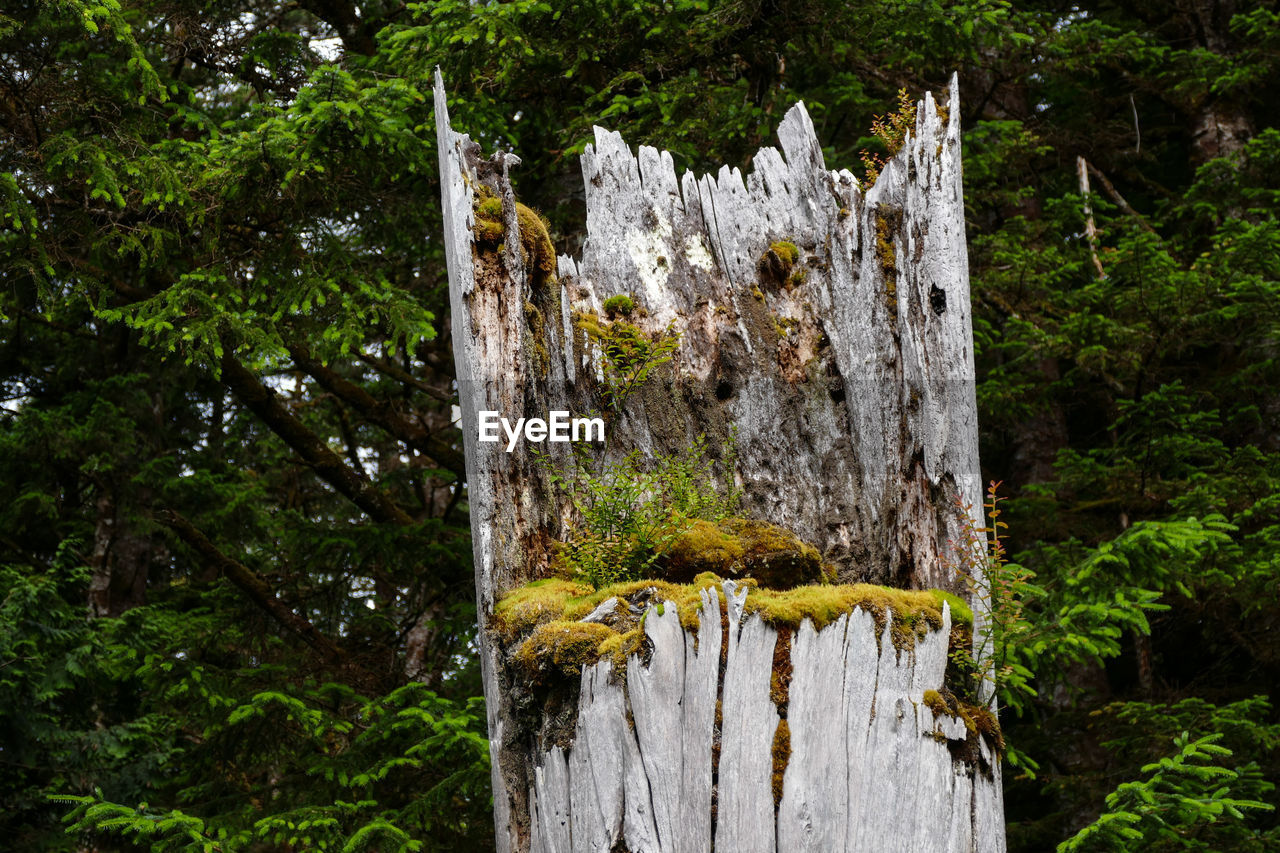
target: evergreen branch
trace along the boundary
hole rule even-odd
[[[158,512],[158,520],[172,530],[204,559],[209,566],[217,569],[264,611],[282,625],[299,636],[308,645],[320,654],[327,663],[334,663],[346,659],[346,652],[326,637],[309,621],[295,612],[275,596],[268,582],[252,569],[224,554],[198,529],[177,511],[165,509]]]
[[[431,458],[442,467],[452,472],[460,481],[465,479],[465,459],[463,454],[446,442],[428,433],[426,429],[397,412],[389,403],[377,399],[363,388],[340,375],[311,356],[307,348],[300,345],[290,345],[289,351],[298,367],[311,376],[325,389],[356,409],[367,421],[380,427],[410,447]]]
[[[415,524],[412,518],[364,476],[350,467],[324,442],[303,424],[256,375],[237,360],[228,350],[221,358],[221,379],[241,402],[292,448],[323,479],[377,522],[392,523],[406,527]]]

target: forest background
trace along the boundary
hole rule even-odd
[[[1280,722],[1266,695],[1280,680],[1280,129],[1280,18],[1275,1],[1034,2],[902,0],[500,2],[9,0],[0,15],[0,848],[19,850],[491,850],[487,746],[473,638],[475,618],[460,433],[450,422],[452,371],[430,82],[440,65],[457,127],[524,160],[512,173],[520,197],[548,215],[559,251],[577,252],[585,224],[578,156],[596,123],[672,152],[679,168],[746,167],[792,102],[805,100],[832,168],[886,153],[872,121],[959,73],[984,476],[1001,481],[1011,567],[1000,656],[1005,670],[1006,798],[1010,850],[1280,850],[1274,787],[1280,775]]]

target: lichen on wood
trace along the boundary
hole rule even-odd
[[[761,851],[878,849],[890,838],[900,850],[1003,850],[997,751],[955,716],[934,717],[923,692],[947,690],[947,649],[973,635],[962,622],[961,587],[941,558],[964,524],[951,499],[980,504],[957,92],[953,83],[945,114],[927,96],[875,184],[865,188],[847,171],[829,171],[804,106],[790,109],[779,128],[780,149],[761,149],[748,171],[677,175],[671,156],[600,129],[582,157],[588,235],[581,258],[559,257],[552,279],[538,251],[509,236],[522,222],[507,174],[516,158],[480,155],[479,146],[450,128],[440,81],[436,102],[453,328],[482,629],[479,640],[489,715],[499,850]],[[749,579],[595,591],[526,583],[545,576],[575,522],[572,504],[521,446],[510,452],[476,442],[477,411],[597,410],[611,409],[608,459],[675,452],[703,434],[714,443],[738,426],[741,515],[779,525],[813,547],[840,583],[774,591]],[[625,322],[652,343],[676,335],[666,363],[645,382],[617,385],[600,332]],[[785,719],[790,753],[775,804],[773,743]],[[774,703],[775,653],[783,636],[790,679]],[[490,189],[499,203],[478,211],[480,188]],[[552,464],[569,465],[569,451],[551,447]],[[612,597],[625,613],[594,612]],[[501,211],[501,231],[483,218]],[[977,755],[954,756],[953,741]],[[973,772],[985,759],[993,776]]]

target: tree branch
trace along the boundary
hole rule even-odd
[[[452,472],[460,480],[465,479],[465,456],[446,442],[429,434],[426,429],[397,412],[389,403],[377,399],[363,388],[340,375],[312,357],[305,347],[291,344],[289,351],[298,367],[314,378],[328,391],[355,408],[367,419],[417,451],[430,457],[442,467]]]
[[[1153,234],[1157,233],[1153,227],[1135,210],[1131,207],[1106,176],[1090,162],[1086,160],[1085,163],[1089,173],[1098,179],[1106,193],[1117,206],[1119,210],[1136,219],[1139,225],[1145,230]]]
[[[451,403],[454,399],[455,395],[450,392],[435,387],[418,379],[406,371],[385,359],[381,359],[362,353],[357,353],[358,358],[376,370],[404,384],[417,389],[442,402]]]
[[[248,567],[222,553],[205,535],[180,514],[172,510],[160,510],[157,518],[173,531],[211,566],[224,574],[235,586],[245,592],[252,601],[280,624],[296,634],[329,663],[344,661],[347,653],[327,638],[310,622],[296,613],[276,597],[265,579]]]
[[[298,420],[269,388],[264,385],[253,372],[244,367],[227,349],[221,360],[221,379],[236,397],[294,450],[323,479],[376,521],[408,526],[414,523],[413,519],[365,477],[351,468],[318,437]]]
[[[1079,191],[1083,200],[1083,212],[1085,217],[1086,235],[1093,264],[1100,280],[1105,280],[1107,276],[1099,257],[1097,232],[1089,199],[1090,189],[1088,178],[1087,162],[1083,156],[1077,156],[1077,174],[1079,186]]]

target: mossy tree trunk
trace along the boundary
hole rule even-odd
[[[964,592],[944,560],[966,521],[954,500],[981,503],[956,85],[952,82],[947,112],[926,95],[907,141],[865,193],[848,171],[828,171],[803,104],[789,111],[778,130],[782,150],[761,149],[749,174],[725,167],[715,176],[676,175],[670,154],[643,146],[634,154],[618,135],[599,129],[583,156],[588,236],[580,260],[561,255],[556,277],[537,269],[541,250],[512,194],[507,172],[520,160],[500,153],[484,159],[477,144],[451,128],[439,77],[436,102],[455,355],[465,447],[500,851],[1000,850],[1004,847],[998,759],[987,742],[967,736],[962,718],[930,707],[923,694],[942,687],[951,617],[947,610],[911,645],[893,641],[893,615],[856,608],[817,630],[811,622],[781,629],[749,614],[748,590],[731,582],[704,591],[694,624],[654,600],[644,621],[645,655],[630,658],[624,680],[609,659],[583,667],[568,689],[550,693],[523,682],[490,627],[496,601],[519,586],[549,574],[553,543],[566,537],[573,512],[549,472],[572,461],[566,444],[479,443],[478,412],[492,409],[511,419],[608,410],[607,385],[598,342],[583,330],[604,319],[604,300],[625,293],[637,306],[629,320],[647,334],[680,333],[671,361],[611,412],[605,458],[674,453],[704,435],[714,456],[736,431],[735,469],[744,515],[782,525],[817,547],[842,581]],[[477,203],[487,203],[484,240],[476,240]],[[779,670],[789,685],[779,700]]]

